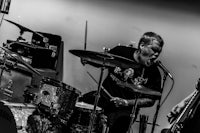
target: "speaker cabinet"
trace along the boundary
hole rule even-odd
[[[59,57],[59,55],[62,39],[61,41],[61,36],[48,33],[40,32],[36,32],[39,33],[41,35],[41,36],[40,36],[36,34],[33,34],[32,39],[32,44],[45,48],[46,49],[37,49],[33,57],[33,61],[32,63],[33,67],[38,68],[46,68],[53,69],[55,70],[57,65],[57,61]]]

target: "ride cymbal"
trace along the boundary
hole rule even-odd
[[[116,55],[108,53],[100,52],[89,51],[83,50],[69,50],[69,52],[85,60],[101,66],[104,67],[114,67],[131,68],[129,67],[135,68],[139,68],[140,66],[141,65],[137,64],[132,60]]]

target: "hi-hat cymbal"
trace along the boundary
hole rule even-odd
[[[40,76],[41,76],[41,74],[31,66],[24,61],[21,56],[16,53],[11,51],[8,49],[4,47],[0,47],[1,48],[7,53],[12,57],[10,58],[13,58],[20,63],[35,73]]]
[[[69,52],[85,60],[101,66],[104,67],[114,67],[131,68],[129,67],[135,68],[137,68],[141,65],[136,64],[134,61],[123,57],[108,53],[101,52],[97,52],[84,50],[69,50]]]

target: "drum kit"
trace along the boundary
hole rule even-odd
[[[78,102],[81,92],[75,88],[60,81],[47,77],[43,77],[43,75],[30,65],[23,60],[20,55],[12,51],[5,47],[1,47],[0,56],[1,67],[0,84],[0,89],[5,95],[9,95],[9,98],[12,98],[12,83],[3,88],[1,81],[2,81],[3,73],[9,71],[10,68],[7,67],[10,59],[14,60],[14,65],[12,62],[11,65],[14,68],[16,63],[20,63],[31,71],[35,74],[42,77],[42,80],[40,81],[39,90],[37,93],[32,93],[24,89],[24,95],[25,103],[10,103],[8,98],[1,101],[6,105],[11,108],[17,124],[17,129],[23,132],[35,132],[45,130],[49,130],[50,125],[57,128],[61,125],[65,125],[67,129],[71,133],[103,133],[102,124],[104,120],[102,120],[101,116],[103,113],[103,109],[97,106],[99,100],[100,94],[101,89],[107,93],[111,98],[112,96],[101,86],[104,69],[112,67],[119,67],[128,68],[130,67],[137,68],[140,66],[133,61],[126,58],[111,54],[107,52],[99,52],[84,50],[69,50],[70,53],[81,58],[81,59],[101,68],[101,72],[98,84],[97,94],[95,97],[95,101],[93,105],[86,103],[82,102]],[[152,96],[162,96],[159,92],[146,88],[143,86],[139,85],[137,86],[125,86],[131,88],[135,92],[139,94],[144,94]],[[20,25],[8,20],[7,21],[18,26],[21,30],[20,35],[25,31],[31,32],[40,35],[40,34]],[[38,122],[44,121],[48,118],[48,121],[39,124],[40,126],[35,125]]]
[[[113,96],[101,86],[102,82],[103,72],[105,68],[117,67],[128,68],[133,67],[131,68],[136,68],[140,67],[140,66],[131,60],[123,57],[119,56],[106,52],[97,52],[85,50],[79,50],[73,49],[75,50],[69,50],[69,52],[76,56],[80,57],[82,61],[96,67],[100,67],[101,68],[101,72],[96,96],[95,95],[95,100],[93,109],[90,116],[90,122],[88,126],[87,131],[88,133],[92,133],[95,123],[96,117],[98,113],[97,112],[98,106],[97,106],[100,95],[100,91],[103,90],[111,99]],[[145,87],[141,85],[133,85],[125,84],[124,88],[125,87],[129,88],[137,94],[139,98],[140,94],[143,94],[156,97],[160,97],[161,95],[161,93],[150,89]],[[128,132],[129,133],[132,124],[133,124],[135,116],[137,105],[137,98],[136,96],[136,101],[134,106],[130,115],[131,118],[129,127]],[[103,129],[101,130],[106,132],[106,130]]]

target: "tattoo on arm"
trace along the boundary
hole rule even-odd
[[[156,101],[148,98],[141,98],[137,100],[137,106],[141,108],[142,107],[150,107],[154,105],[155,102]],[[131,100],[128,100],[128,105],[134,105],[135,103],[135,99]]]

